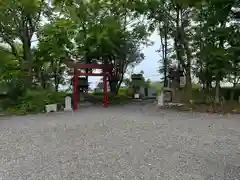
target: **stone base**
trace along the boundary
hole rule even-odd
[[[72,111],[74,109],[70,108],[64,108],[64,111]]]
[[[134,94],[134,99],[139,99],[140,97],[140,95],[138,94]]]

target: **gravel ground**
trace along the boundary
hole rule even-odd
[[[115,180],[120,179],[133,180],[137,179],[150,180],[156,179],[163,180],[233,180],[240,179],[240,143],[240,116],[225,116],[194,113],[185,112],[181,113],[168,110],[158,110],[152,105],[139,105],[135,104],[122,107],[111,107],[107,109],[100,107],[95,107],[83,108],[76,113],[61,113],[45,115],[44,114],[32,116],[4,118],[0,119],[0,179],[7,180],[38,180],[42,179],[51,180],[89,180],[93,179],[100,180]]]

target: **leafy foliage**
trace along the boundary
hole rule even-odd
[[[47,90],[43,90],[39,89],[41,90],[30,90],[25,93],[17,102],[10,101],[9,99],[2,103],[4,103],[5,107],[9,113],[18,115],[22,115],[30,113],[35,113],[44,112],[45,110],[45,105],[48,104],[58,104],[59,109],[60,108],[63,106],[64,102],[64,98],[66,95],[66,93],[62,92],[55,92]]]

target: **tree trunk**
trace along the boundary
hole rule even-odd
[[[116,88],[117,92],[117,94],[119,90],[123,81],[124,75],[124,73],[122,73],[119,80],[117,86],[117,90]]]
[[[207,91],[210,91],[212,87],[212,81],[207,79],[206,82],[206,87]]]
[[[91,62],[91,59],[89,57],[89,50],[87,46],[85,48],[86,53],[84,59],[85,59],[85,63],[88,64],[92,63]],[[87,38],[87,33],[86,24],[85,23],[87,22],[83,22],[82,25],[84,40],[88,39]],[[89,69],[87,67],[85,70],[85,73],[89,73]],[[86,76],[86,80],[88,83],[89,78],[90,77]]]
[[[188,100],[190,100],[189,98],[191,98],[192,87],[191,76],[191,61],[192,55],[190,50],[188,41],[186,39],[186,35],[183,23],[183,17],[182,13],[183,15],[182,9],[180,10],[181,22],[181,27],[179,29],[180,32],[178,32],[182,35],[180,35],[181,45],[183,46],[186,56],[187,63],[186,61],[185,66],[185,68],[184,67],[183,65],[184,70],[185,69],[185,73],[186,77],[186,93],[187,97],[189,97]]]
[[[109,83],[110,88],[110,92],[115,95],[117,95],[118,90],[117,87],[117,82],[114,80],[110,80]]]
[[[42,72],[40,72],[40,79],[41,85],[43,89],[46,89],[46,83],[45,74]]]
[[[219,100],[220,98],[219,99],[220,95],[220,81],[217,77],[216,83],[215,92],[215,102],[218,103],[221,101]]]
[[[216,89],[215,96],[215,102],[218,103],[220,102],[220,82],[222,78],[222,74],[221,69],[220,71],[218,67],[216,75],[216,84],[215,91]],[[224,49],[224,38],[220,36],[219,39],[219,47],[223,49]],[[224,21],[221,21],[220,23],[220,27],[223,28],[225,27],[225,25]],[[225,67],[220,67],[223,68]]]
[[[192,88],[191,75],[191,64],[188,63],[186,66],[185,71],[186,69],[186,86],[187,90],[190,90],[190,92]]]
[[[230,100],[233,101],[234,99],[236,88],[237,85],[239,81],[239,78],[237,78],[237,73],[236,71],[234,76],[236,77],[234,77],[233,88],[230,95]]]
[[[59,78],[57,72],[55,72],[54,75],[54,80],[55,92],[58,92],[59,88]]]
[[[164,78],[164,87],[167,87],[167,72],[165,64],[166,64],[165,49],[165,47],[163,39],[160,25],[159,26],[159,32],[161,45],[161,49],[163,62],[163,66]]]
[[[179,5],[178,4],[176,8],[177,16],[175,21],[176,25],[176,30],[174,40],[174,45],[175,49],[178,62],[178,66],[180,66],[180,63],[184,69],[185,67],[185,63],[183,59],[183,51],[181,41],[182,43],[181,39],[180,20],[180,9],[181,9]]]
[[[166,20],[165,21],[164,26],[162,31],[160,25],[159,26],[159,31],[161,43],[161,48],[162,54],[163,64],[164,80],[164,87],[167,87],[168,85],[168,76],[167,78],[168,72],[168,61],[167,57],[168,49],[167,38],[168,26]]]
[[[30,88],[31,87],[32,79],[32,59],[31,42],[31,38],[29,36],[28,28],[25,26],[23,26],[24,32],[23,30],[22,40],[21,38],[23,45],[22,44],[23,50],[23,57],[24,61],[22,65],[23,65],[23,70],[26,71],[27,69],[27,76],[25,81],[25,85]]]
[[[165,52],[164,59],[164,87],[167,87],[168,85],[168,76],[167,78],[168,74],[168,63],[169,65],[168,58],[168,42],[167,40],[168,36],[167,38],[168,32],[168,22],[166,26],[165,24],[165,29],[164,33],[165,37],[164,36],[165,42],[164,41],[165,46],[165,50],[164,54]]]
[[[231,102],[232,100],[233,102],[235,93],[236,87],[236,83],[234,83],[233,88],[231,91],[230,98]]]
[[[115,94],[116,95],[117,95],[123,81],[124,73],[121,73],[120,77],[118,78],[120,79],[109,80],[109,84],[111,93]]]

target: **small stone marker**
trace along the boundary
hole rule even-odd
[[[65,98],[65,106],[64,111],[72,111],[71,98],[72,97],[68,96],[66,97]]]

